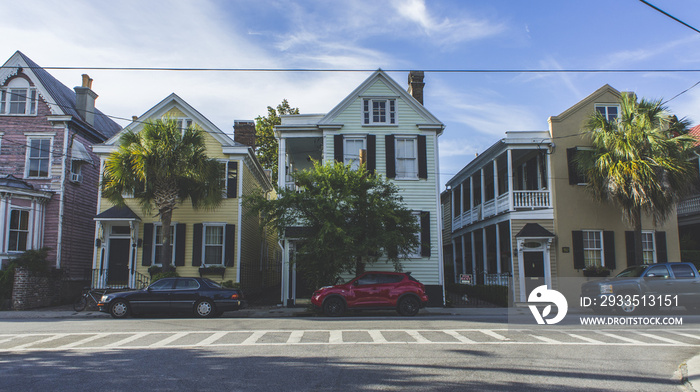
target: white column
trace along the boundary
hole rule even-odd
[[[548,194],[549,203],[550,203],[549,207],[553,207],[552,192],[553,186],[553,182],[552,171],[550,153],[548,153],[544,156],[546,156],[546,160],[547,180],[547,188],[549,195]]]
[[[488,272],[487,255],[487,240],[486,227],[482,228],[482,238],[483,258],[483,270],[485,274]]]
[[[501,260],[500,239],[499,227],[498,223],[495,224],[496,234],[496,249],[497,273],[500,274],[502,273]]]
[[[454,224],[455,212],[455,199],[454,194],[455,196],[455,191],[453,188],[450,192],[451,204],[451,213],[450,217],[452,224]],[[453,229],[454,231],[454,226]]]
[[[8,220],[7,218],[9,201],[11,200],[11,196],[8,194],[2,193],[4,194],[0,194],[0,253],[5,253],[7,250],[7,245],[5,241],[6,237],[6,231],[8,228]]]
[[[481,219],[484,219],[484,203],[486,202],[485,195],[486,195],[485,188],[485,172],[483,166],[480,170],[481,194],[481,200],[480,205]]]
[[[498,204],[497,202],[499,193],[498,184],[498,173],[497,160],[497,156],[493,161],[493,167],[494,189],[494,202],[495,214],[499,214],[498,208]]]
[[[460,212],[461,216],[464,216],[465,211],[464,206],[464,201],[463,203],[464,197],[464,182],[461,182],[459,186],[460,186],[460,200],[458,201],[460,204]]]
[[[452,243],[453,259],[453,266],[454,276],[453,278],[455,283],[457,283],[458,282],[457,277],[457,272],[456,268],[457,264],[456,259],[457,261],[456,248],[456,243],[454,239],[455,238],[452,238],[451,243]]]
[[[472,271],[474,282],[476,282],[476,276],[477,278],[476,271],[476,262],[475,243],[475,239],[474,232],[473,230],[470,234],[470,239],[472,258],[471,256],[472,266]]]
[[[278,144],[278,186],[282,188],[282,187],[286,187],[286,138],[280,138]]]
[[[509,211],[513,211],[514,188],[513,185],[513,174],[512,176],[513,171],[512,150],[508,149],[507,152],[507,169],[509,197]]]
[[[465,255],[466,250],[465,243],[465,239],[466,235],[462,235],[464,236],[461,236],[461,240],[462,260],[462,269],[463,273],[466,273],[466,253]]]

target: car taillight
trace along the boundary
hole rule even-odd
[[[239,294],[237,293],[235,293],[231,295],[230,299],[237,300],[240,298]]]

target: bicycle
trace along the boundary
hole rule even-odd
[[[80,312],[84,310],[89,306],[92,308],[97,309],[97,304],[101,298],[107,291],[106,289],[101,291],[96,290],[92,290],[88,287],[85,287],[81,295],[78,299],[73,305],[73,307],[76,312]]]

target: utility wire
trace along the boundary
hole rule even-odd
[[[698,33],[700,33],[700,30],[684,22],[670,14],[664,11],[648,2],[644,0],[640,0],[641,2],[655,10],[676,21],[689,28]]]

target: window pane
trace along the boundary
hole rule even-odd
[[[25,114],[26,110],[26,105],[27,89],[10,89],[10,114]]]
[[[219,245],[223,244],[223,226],[207,226],[205,233],[205,245]]]
[[[223,248],[220,246],[206,246],[205,249],[205,261],[204,259],[205,264],[221,264],[222,262]]]

